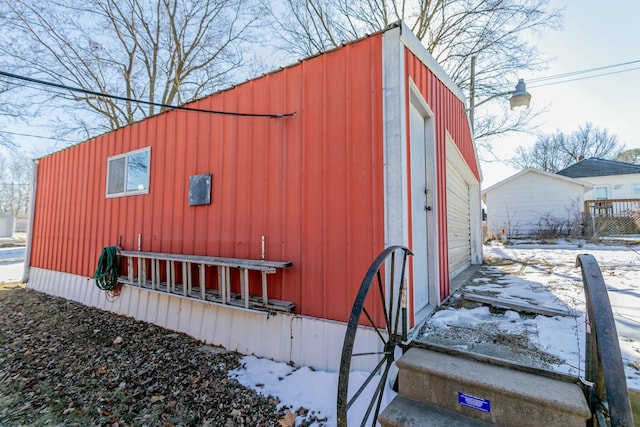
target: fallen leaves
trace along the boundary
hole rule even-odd
[[[296,414],[292,412],[288,412],[285,416],[285,417],[279,420],[278,422],[281,427],[294,427],[297,416]]]
[[[256,426],[277,426],[287,411],[276,409],[277,399],[260,396],[228,377],[228,371],[237,368],[240,355],[210,346],[160,327],[21,288],[0,292],[0,425],[116,425],[120,427],[149,425]]]

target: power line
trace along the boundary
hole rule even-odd
[[[66,99],[73,99],[67,94],[61,94],[60,90],[55,90],[52,88],[42,87],[42,85],[30,83],[31,82],[16,82],[16,81],[1,75],[0,76],[0,81],[6,84],[10,84],[17,87],[37,90],[55,95],[61,96]]]
[[[599,77],[627,72],[629,71],[640,70],[640,67],[633,68],[605,73],[595,75],[587,76],[571,79],[558,81],[535,85],[530,86],[530,88],[536,88],[565,83],[577,81]]]
[[[626,62],[591,68],[553,75],[537,78],[527,79],[527,83],[533,83],[545,81],[549,80],[553,80],[572,76],[582,74],[614,68],[640,63],[640,59]]]
[[[0,133],[8,134],[18,136],[22,136],[26,137],[44,139],[48,140],[74,143],[79,143],[79,141],[71,140],[60,138],[56,138],[37,135],[21,133],[3,130],[0,130]]]
[[[598,77],[621,73],[638,70],[640,67],[629,68],[627,69],[605,73],[596,74],[588,76],[579,77],[574,79],[568,79],[555,82],[549,82],[547,81],[562,79],[592,72],[598,71],[640,63],[640,59],[626,62],[591,68],[553,75],[538,78],[526,79],[526,82],[529,88],[536,88],[558,84],[571,82]],[[507,86],[505,85],[503,89],[512,88],[512,86]],[[536,84],[536,83],[548,82],[543,84]]]
[[[233,112],[203,109],[181,106],[177,106],[141,100],[104,93],[81,88],[73,87],[61,84],[9,73],[4,71],[0,71],[0,75],[14,79],[62,89],[102,97],[125,101],[171,109],[196,112],[234,116],[253,117],[282,118],[292,118],[296,116],[296,112],[283,114],[271,114],[249,113]]]

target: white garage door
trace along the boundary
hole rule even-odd
[[[470,195],[469,186],[462,176],[454,167],[450,162],[447,162],[447,213],[448,235],[448,249],[450,278],[458,274],[471,265],[471,234]]]

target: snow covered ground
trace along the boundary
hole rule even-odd
[[[584,310],[585,298],[580,269],[575,267],[577,254],[587,253],[593,255],[600,266],[608,291],[627,375],[627,385],[635,390],[640,388],[640,246],[611,246],[575,243],[549,245],[528,244],[500,247],[485,247],[484,255],[486,259],[504,258],[517,261],[518,271],[501,279],[508,284],[505,291],[510,297],[535,299],[542,305],[574,311],[579,317],[552,317],[538,316],[534,319],[539,341],[538,346],[543,350],[559,357],[564,362],[556,369],[580,375],[584,365]],[[484,287],[480,282],[478,289]]]
[[[464,287],[468,292],[487,293],[517,302],[521,301],[572,313],[576,316],[533,316],[522,317],[512,310],[501,314],[492,314],[487,307],[467,308],[450,308],[437,312],[428,323],[432,330],[463,324],[476,327],[490,323],[506,333],[524,333],[540,349],[558,358],[559,362],[554,369],[581,375],[584,362],[584,293],[582,286],[580,269],[575,267],[576,256],[581,253],[591,253],[600,265],[608,290],[617,326],[629,387],[640,390],[640,262],[640,246],[612,246],[587,244],[583,242],[566,242],[553,245],[528,244],[484,246],[484,255],[490,266],[483,267],[487,273],[486,277],[477,277]],[[309,367],[295,368],[283,363],[278,363],[246,355],[243,359],[244,368],[230,373],[238,381],[264,394],[276,397],[280,404],[295,412],[307,414],[296,418],[296,425],[300,425],[304,419],[320,420],[313,425],[336,426],[336,395],[338,374],[334,372],[316,371]],[[15,260],[2,261],[8,250],[0,248],[0,282],[19,281],[22,276],[23,263]],[[362,383],[366,373],[354,372],[349,384]],[[388,403],[393,397],[393,392],[389,390],[384,403]]]
[[[23,259],[24,257],[24,247],[17,248],[13,248],[0,248],[0,283],[5,282],[14,282],[22,280],[24,267]]]
[[[480,293],[488,291],[502,299],[510,299],[514,302],[526,302],[571,313],[576,316],[529,316],[524,318],[512,310],[499,315],[491,314],[488,307],[448,309],[437,312],[428,323],[434,328],[444,328],[461,324],[476,327],[491,322],[507,334],[524,332],[539,349],[557,357],[560,362],[550,368],[576,375],[583,375],[584,363],[584,294],[580,269],[575,267],[577,254],[590,253],[599,263],[607,286],[620,340],[629,388],[640,389],[640,264],[640,247],[596,245],[582,242],[564,242],[554,245],[529,244],[484,246],[484,258],[495,266],[485,267],[495,272],[495,278],[476,278],[465,290]],[[277,396],[283,405],[295,410],[300,407],[308,409],[318,419],[327,419],[319,425],[336,425],[335,412],[337,373],[312,371],[306,367],[295,369],[284,364],[269,362],[249,356],[244,358],[245,368],[234,374],[240,382],[265,394]],[[350,382],[361,381],[362,373],[353,373]],[[503,264],[501,260],[512,260]]]

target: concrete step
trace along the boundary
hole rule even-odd
[[[461,426],[470,427],[489,427],[493,425],[484,422],[422,403],[401,396],[397,396],[384,410],[378,417],[379,424],[383,427],[404,427],[408,426],[417,427],[457,427]]]
[[[487,423],[499,426],[517,426],[521,427],[534,426],[584,427],[586,420],[590,418],[590,410],[581,389],[577,384],[479,361],[419,348],[412,348],[396,362],[399,369],[399,395],[406,398]],[[390,425],[415,425],[413,424],[386,424]]]

